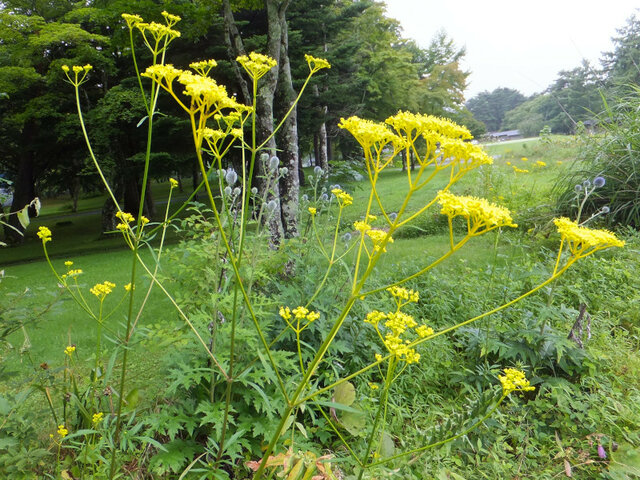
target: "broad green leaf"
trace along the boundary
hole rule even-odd
[[[334,388],[334,392],[333,401],[340,404],[347,406],[352,405],[355,400],[356,396],[355,389],[354,385],[350,382],[346,382],[339,385]]]
[[[356,436],[364,430],[366,424],[365,417],[364,413],[356,413],[346,412],[340,416],[340,422],[347,431],[352,435]]]
[[[382,437],[380,453],[382,456],[384,458],[392,456],[395,454],[395,444],[390,434],[386,432],[384,432]]]

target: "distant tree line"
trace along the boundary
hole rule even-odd
[[[81,194],[102,189],[90,164],[79,126],[74,98],[60,66],[92,64],[90,81],[81,86],[81,104],[97,154],[126,211],[138,211],[143,153],[146,140],[145,111],[132,62],[128,31],[120,15],[124,12],[141,15],[146,21],[160,21],[163,9],[184,18],[176,27],[183,35],[170,46],[167,62],[184,69],[193,61],[214,58],[219,62],[211,75],[245,103],[250,94],[234,58],[254,49],[278,59],[278,67],[265,77],[259,97],[259,134],[265,137],[288,109],[307,72],[304,53],[328,59],[332,67],[316,77],[291,119],[268,148],[279,156],[288,173],[276,189],[278,203],[297,202],[302,158],[308,158],[326,170],[336,161],[358,158],[356,144],[336,127],[341,117],[356,115],[380,121],[401,109],[451,117],[481,134],[484,128],[463,105],[468,73],[459,66],[466,52],[443,32],[434,32],[433,41],[425,49],[402,37],[399,22],[387,17],[384,2],[363,0],[141,0],[134,2],[123,0],[7,0],[0,3],[0,92],[7,95],[0,103],[0,174],[14,183],[12,212],[20,209],[38,195],[70,194],[75,209]],[[152,179],[174,176],[195,185],[199,182],[186,118],[168,98],[161,99],[153,148]],[[279,205],[282,235],[296,235],[296,224]],[[113,227],[113,206],[106,202],[103,209],[103,229]],[[148,217],[155,214],[151,188],[143,204]],[[140,66],[150,63],[141,42],[137,51]]]
[[[576,68],[559,72],[557,79],[542,92],[527,98],[516,90],[508,88],[498,88],[491,92],[483,91],[467,101],[466,106],[477,120],[482,122],[489,131],[517,129],[525,136],[533,136],[538,134],[542,128],[548,125],[553,133],[567,134],[575,132],[579,125],[595,121],[596,115],[604,109],[603,99],[614,102],[628,86],[640,83],[640,18],[634,14],[627,21],[625,26],[617,30],[617,36],[613,38],[614,50],[604,54],[598,67],[586,61]]]

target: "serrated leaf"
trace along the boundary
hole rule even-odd
[[[355,387],[351,382],[344,382],[334,388],[334,392],[333,401],[340,404],[347,406],[352,405],[355,400],[356,396]]]

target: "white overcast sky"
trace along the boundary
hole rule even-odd
[[[514,88],[527,95],[544,90],[556,77],[558,72],[579,66],[583,58],[599,64],[601,53],[612,50],[611,37],[616,36],[616,29],[621,28],[640,5],[639,0],[545,0],[529,1],[507,0],[459,0],[455,1],[407,0],[386,0],[388,15],[400,21],[405,38],[412,38],[422,47],[427,47],[436,32],[442,28],[459,46],[466,46],[467,52],[463,67],[471,72],[466,98],[470,98],[481,91],[504,87]]]

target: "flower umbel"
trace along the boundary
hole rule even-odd
[[[260,54],[256,52],[251,52],[248,57],[245,55],[237,57],[237,60],[249,75],[256,81],[270,71],[270,70],[278,64],[274,59],[266,55]]]
[[[535,387],[531,386],[523,371],[512,368],[506,368],[504,371],[505,375],[498,377],[503,387],[503,395],[507,395],[515,391],[519,391],[523,392],[535,390]]]
[[[40,226],[37,235],[42,241],[43,245],[44,244],[52,240],[52,234],[49,228],[44,226]]]

